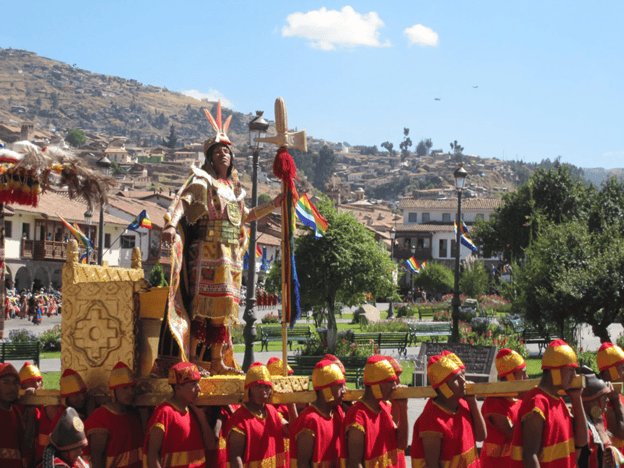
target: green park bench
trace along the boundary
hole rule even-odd
[[[347,339],[351,342],[360,345],[368,345],[371,341],[381,349],[396,349],[400,355],[407,355],[407,348],[409,341],[409,333],[405,332],[381,332],[377,333],[368,333],[348,334]]]
[[[339,357],[344,366],[346,373],[345,378],[348,383],[354,383],[358,389],[363,387],[363,373],[366,362],[368,358],[365,356],[353,356],[349,357]],[[293,370],[295,375],[311,376],[315,366],[322,358],[321,356],[310,356],[294,355],[287,357],[288,363]]]
[[[6,361],[19,360],[34,361],[34,363],[39,369],[40,365],[40,341],[28,343],[0,343],[1,348],[0,357],[0,362],[5,363]]]
[[[452,333],[452,322],[412,322],[408,323],[409,329],[410,344],[416,343],[418,338],[431,338],[431,340],[437,342],[439,338],[443,336],[450,337]]]
[[[514,332],[518,337],[523,339],[525,345],[530,344],[537,344],[538,346],[540,356],[552,340],[561,338],[555,328],[550,328],[543,331],[526,323],[522,318],[510,320]]]
[[[288,328],[287,333],[287,342],[291,351],[293,342],[302,343],[312,343],[316,341],[316,336],[312,331],[311,327],[307,326],[297,326],[292,329]],[[264,349],[268,351],[268,346],[269,342],[282,342],[282,327],[261,327],[261,351]]]

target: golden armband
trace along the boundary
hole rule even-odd
[[[249,222],[257,220],[266,216],[275,210],[277,206],[276,207],[275,201],[271,201],[271,202],[261,205],[252,209],[247,217],[246,222]]]

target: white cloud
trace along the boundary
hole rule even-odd
[[[438,45],[438,34],[428,27],[424,26],[420,24],[417,24],[409,28],[406,28],[403,32],[407,37],[410,45],[417,44],[421,46],[434,46],[434,47]]]
[[[341,11],[333,10],[328,10],[324,6],[319,10],[304,13],[298,12],[288,15],[286,19],[289,25],[282,28],[282,36],[287,37],[301,37],[311,41],[311,47],[323,50],[334,50],[336,46],[349,47],[365,46],[372,47],[385,47],[391,45],[388,40],[382,44],[379,40],[379,28],[383,27],[384,23],[374,11],[366,14],[357,13],[351,6],[344,6]]]
[[[603,156],[624,156],[624,151],[609,151],[611,152],[604,153]]]
[[[180,93],[200,101],[206,102],[207,101],[212,102],[217,102],[220,98],[222,106],[233,110],[232,102],[225,98],[222,93],[214,89],[210,88],[207,93],[203,93],[197,90],[182,90]]]

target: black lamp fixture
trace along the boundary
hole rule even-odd
[[[256,299],[255,295],[256,279],[256,256],[257,222],[253,220],[250,224],[250,231],[249,248],[248,252],[253,252],[249,255],[246,297],[246,307],[242,318],[245,322],[245,326],[243,330],[243,336],[245,340],[245,350],[243,364],[243,370],[247,371],[251,364],[255,361],[253,345],[257,335],[255,324],[256,319],[255,308]],[[256,116],[248,123],[249,131],[249,143],[252,150],[252,185],[251,208],[257,207],[258,164],[258,160],[260,152],[263,147],[263,143],[255,140],[258,138],[265,138],[270,123],[262,117],[264,111],[256,111]]]

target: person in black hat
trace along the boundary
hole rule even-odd
[[[50,442],[44,451],[43,460],[37,468],[88,468],[89,466],[81,457],[83,449],[88,443],[84,429],[84,425],[79,415],[75,409],[68,407],[64,412],[50,436]]]
[[[621,454],[613,445],[605,424],[604,415],[608,401],[617,402],[619,396],[610,382],[606,382],[597,375],[587,365],[578,369],[577,373],[585,376],[586,385],[582,392],[583,406],[586,414],[589,437],[589,443],[583,447],[577,460],[577,467],[582,468],[594,467],[599,468],[613,468],[620,465],[624,460]]]

